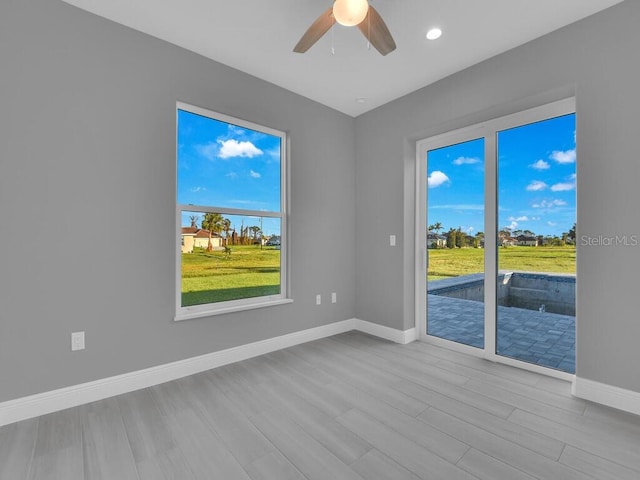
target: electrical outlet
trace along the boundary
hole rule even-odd
[[[82,350],[85,349],[85,333],[86,332],[83,331],[79,332],[72,332],[71,337],[71,347],[72,351]]]
[[[337,294],[336,292],[332,292],[331,297],[331,302],[333,303],[337,303]]]
[[[322,295],[318,294],[316,296],[316,305],[321,305],[321,296]]]
[[[389,238],[389,243],[392,247],[396,246],[396,235],[390,235]]]

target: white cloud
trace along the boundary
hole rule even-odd
[[[550,168],[550,164],[544,160],[540,159],[539,160],[529,166],[537,170],[546,170]]]
[[[465,230],[467,234],[469,234],[475,230],[473,226],[470,226]]]
[[[553,151],[550,158],[558,163],[563,164],[567,164],[576,162],[576,150],[574,149],[564,151]]]
[[[515,230],[517,228],[518,224],[516,221],[512,221],[508,227],[506,227],[510,229],[511,230]]]
[[[196,145],[195,148],[198,153],[202,156],[210,160],[212,160],[216,158],[218,154],[219,148],[218,144],[214,142],[203,145]]]
[[[220,144],[220,148],[218,153],[218,157],[223,159],[237,157],[244,157],[251,158],[263,154],[262,150],[258,149],[254,144],[248,141],[238,141],[234,139],[227,140],[218,140],[218,144]]]
[[[547,224],[548,225],[552,227],[558,226],[557,225],[557,223],[552,221],[548,221]]]
[[[459,157],[454,160],[453,160],[452,164],[456,165],[475,164],[480,163],[481,159],[474,157]]]
[[[261,178],[261,174],[260,173],[253,171],[255,170],[250,170],[250,174],[249,172],[250,177],[255,178]]]
[[[519,222],[525,222],[530,220],[529,217],[525,216],[522,216],[518,217],[509,217],[508,220],[514,222],[512,221]]]
[[[557,183],[551,186],[551,190],[555,192],[565,191],[569,191],[573,190],[577,187],[576,186],[575,182],[560,182],[562,183]]]
[[[239,175],[235,172],[230,172],[224,176],[227,176],[225,177],[233,178],[237,178],[238,176]]]
[[[548,185],[545,182],[537,180],[533,180],[526,188],[527,191],[540,191],[546,189]]]
[[[273,159],[279,160],[281,157],[281,149],[276,147],[265,152],[267,155]]]
[[[429,188],[435,188],[445,183],[451,182],[450,181],[449,177],[441,171],[433,171],[429,176],[427,180]]]
[[[237,136],[241,136],[246,134],[246,131],[242,128],[232,124],[228,124],[228,130],[229,134]]]
[[[198,186],[196,187],[192,187],[190,190],[191,192],[196,193],[202,191],[206,191],[206,187],[202,187]]]
[[[539,203],[536,203],[532,204],[533,209],[534,208],[550,208],[568,205],[566,204],[568,203],[563,200],[558,199],[555,199],[551,200],[543,200]]]

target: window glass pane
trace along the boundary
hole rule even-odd
[[[273,295],[281,294],[281,222],[279,218],[221,214],[190,211],[181,211],[181,289],[182,307]]]
[[[281,138],[183,110],[178,109],[177,163],[178,173],[178,204],[222,207],[238,209],[279,212],[281,208]]]

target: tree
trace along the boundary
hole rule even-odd
[[[207,251],[213,251],[212,236],[213,233],[220,234],[224,227],[224,219],[221,214],[217,213],[206,213],[203,219],[201,224],[202,228],[209,231],[209,239],[207,247]]]
[[[498,234],[499,238],[504,239],[511,238],[512,234],[511,230],[509,227],[505,227],[499,231]]]
[[[203,218],[201,225],[202,228],[211,232],[219,234],[223,231],[224,227],[224,219],[222,215],[218,213],[206,213]]]
[[[568,238],[571,239],[574,244],[575,244],[576,238],[576,223],[574,223],[572,227],[569,231],[568,234]]]
[[[437,235],[439,232],[439,231],[443,229],[441,222],[436,222],[435,224],[431,225],[428,227],[429,231],[435,231]]]
[[[455,248],[457,243],[457,232],[454,228],[450,228],[450,230],[445,234],[447,238],[447,247],[451,249]]]
[[[253,242],[255,243],[257,241],[258,235],[261,231],[260,227],[256,226],[252,226],[248,228],[252,233]]]
[[[189,218],[191,225],[192,228],[197,228],[197,221],[199,220],[199,216],[197,215],[191,215]]]
[[[461,227],[457,227],[459,228],[456,231],[456,245],[459,249],[466,246],[466,234],[462,232]]]
[[[226,246],[229,242],[229,233],[231,229],[231,220],[227,218],[224,218],[222,222],[223,224],[222,230],[225,232],[225,244]]]

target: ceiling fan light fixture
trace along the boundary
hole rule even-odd
[[[342,25],[347,26],[354,26],[360,24],[366,17],[369,7],[368,0],[335,0],[333,7],[333,15],[336,21]]]
[[[436,27],[429,30],[426,35],[426,38],[430,40],[435,40],[441,37],[442,35],[442,30]]]

